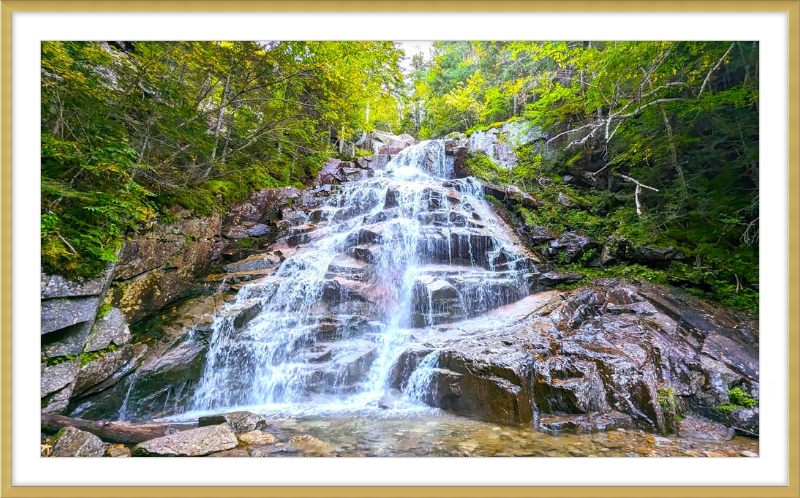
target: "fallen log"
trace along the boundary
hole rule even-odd
[[[41,414],[41,428],[44,433],[55,433],[66,427],[71,427],[91,433],[97,436],[103,441],[124,444],[136,444],[164,436],[171,432],[172,425],[160,423],[149,423],[139,424],[119,422],[93,421],[68,417],[60,415],[46,414]]]

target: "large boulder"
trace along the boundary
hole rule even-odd
[[[533,144],[534,151],[544,156],[550,156],[554,153],[544,145],[545,135],[541,129],[524,121],[513,121],[484,130],[475,131],[467,138],[467,146],[470,152],[479,152],[486,155],[501,167],[509,169],[515,167],[518,161],[516,149],[524,145]]]
[[[543,291],[476,319],[437,328],[442,332],[423,346],[413,346],[401,355],[390,377],[392,386],[418,396],[428,404],[488,421],[518,424],[539,420],[545,432],[580,432],[632,426],[651,431],[675,433],[680,417],[688,413],[699,413],[747,435],[758,435],[758,407],[735,406],[727,394],[734,386],[754,398],[758,398],[758,335],[749,321],[673,289],[645,284],[635,286],[611,280],[563,294]]]
[[[141,443],[135,446],[132,452],[132,456],[203,456],[216,452],[228,450],[237,446],[238,440],[232,429],[226,424],[221,424],[182,431]]]
[[[399,136],[388,134],[376,134],[374,141],[379,141],[383,143],[378,150],[378,154],[385,155],[392,155],[397,154],[408,147],[415,144],[416,140],[408,134],[404,134]]]
[[[369,169],[375,171],[381,171],[385,169],[391,159],[391,156],[387,154],[377,154],[370,156],[360,157],[356,159],[356,164],[363,168]]]
[[[342,175],[341,168],[342,161],[333,157],[321,168],[316,177],[316,182],[320,185],[325,185],[339,183],[344,180]]]
[[[93,434],[71,427],[67,427],[58,432],[54,438],[53,447],[50,455],[57,457],[100,457],[104,456],[107,445],[99,438]]]
[[[222,220],[218,214],[200,218],[192,218],[187,211],[177,210],[172,214],[179,219],[169,224],[156,224],[148,231],[137,234],[123,246],[114,279],[118,282],[114,289],[112,303],[122,311],[130,324],[140,321],[201,287],[196,281],[197,277],[205,275],[210,268],[215,255],[215,245],[220,233]]]

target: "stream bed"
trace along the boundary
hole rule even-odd
[[[353,457],[485,457],[489,456],[526,457],[644,457],[667,456],[696,457],[757,457],[759,449],[758,439],[737,436],[732,439],[724,441],[682,436],[659,436],[642,431],[621,429],[587,434],[563,434],[554,436],[525,427],[492,424],[454,415],[435,409],[419,409],[404,413],[376,409],[369,411],[331,416],[310,415],[290,416],[275,414],[269,417],[270,425],[266,430],[276,436],[276,441],[268,445],[247,447],[241,456],[308,457],[312,456]]]

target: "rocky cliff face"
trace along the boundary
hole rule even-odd
[[[391,389],[376,403],[389,409],[398,402],[418,401],[463,415],[506,424],[532,424],[544,432],[575,432],[634,427],[662,433],[676,432],[679,418],[691,414],[712,418],[745,434],[758,434],[758,407],[730,394],[739,391],[756,400],[759,392],[757,324],[666,287],[609,280],[568,291],[547,290],[580,281],[582,275],[553,271],[547,258],[579,258],[594,242],[577,234],[556,234],[529,228],[515,232],[503,206],[485,203],[483,195],[535,210],[537,201],[518,189],[441,176],[458,176],[459,145],[453,141],[410,148],[391,142],[402,156],[386,171],[393,156],[386,154],[328,163],[319,175],[316,186],[302,190],[287,188],[259,192],[224,215],[200,219],[184,217],[136,236],[122,250],[119,262],[95,282],[71,282],[43,275],[42,410],[86,418],[142,420],[195,408],[219,409],[266,399],[285,399],[322,394],[357,395],[380,374]],[[653,260],[672,257],[621,242],[601,252],[611,257]],[[393,346],[387,350],[387,330],[399,331]],[[419,173],[403,168],[412,163]]]

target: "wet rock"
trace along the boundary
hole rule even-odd
[[[251,237],[259,237],[265,235],[271,231],[270,226],[263,224],[256,224],[251,227],[247,229],[246,233]]]
[[[342,161],[334,158],[328,161],[320,170],[316,178],[316,182],[320,185],[324,185],[341,182],[343,179],[341,173],[341,167]]]
[[[132,456],[203,456],[212,453],[231,449],[237,446],[238,442],[235,434],[227,424],[222,424],[183,431],[141,443],[135,446],[132,452]]]
[[[558,413],[575,414],[599,412],[604,413],[611,411],[605,396],[605,386],[597,367],[594,362],[582,360],[564,355],[556,355],[534,362],[534,369],[536,373],[533,390],[533,397],[537,406],[542,413]]]
[[[370,169],[374,171],[379,171],[384,170],[386,166],[389,162],[392,156],[385,154],[375,154],[375,155],[357,158],[356,163],[361,167]]]
[[[349,256],[345,254],[341,254],[332,260],[328,268],[328,274],[331,278],[338,276],[360,281],[364,279],[367,267],[367,263],[358,259]]]
[[[205,364],[208,345],[205,340],[191,340],[187,338],[176,345],[165,354],[145,361],[138,370],[127,395],[128,417],[133,420],[149,418],[166,409],[173,409],[183,403],[192,396],[196,381],[201,377]]]
[[[689,415],[681,420],[679,427],[679,433],[681,437],[696,441],[724,442],[732,439],[735,433],[734,429],[697,415]]]
[[[242,329],[260,314],[263,308],[263,302],[259,299],[250,299],[239,303],[226,310],[224,316],[231,320],[232,325],[236,329]]]
[[[578,260],[590,250],[600,247],[596,240],[589,236],[575,232],[566,232],[550,243],[548,247],[544,250],[544,255],[550,259],[566,262],[574,262]]]
[[[429,405],[487,421],[510,424],[523,424],[532,421],[532,407],[527,385],[529,362],[527,355],[518,350],[513,350],[495,338],[484,337],[477,340],[450,343],[448,348],[439,352],[437,360],[427,377],[424,401]],[[419,365],[421,358],[433,353],[425,350],[411,349],[402,354],[391,375],[393,386],[401,389],[405,387],[411,374]]]
[[[385,144],[378,151],[379,154],[384,155],[392,155],[397,154],[408,147],[412,145],[416,142],[414,138],[409,135],[405,134],[398,136],[383,134],[379,139]]]
[[[84,365],[79,370],[72,396],[87,396],[102,391],[111,387],[136,368],[143,360],[147,350],[147,345],[127,345],[118,350],[108,352]]]
[[[714,407],[703,410],[704,415],[713,420],[719,422],[732,429],[738,435],[750,437],[759,437],[760,428],[759,411],[759,407],[749,408],[734,406],[726,409],[722,409]]]
[[[374,175],[372,170],[368,169],[349,167],[343,167],[341,170],[342,175],[347,182],[360,181],[370,178]]]
[[[273,254],[260,254],[249,257],[243,260],[228,264],[224,266],[224,270],[229,273],[240,272],[269,269],[277,267],[280,263],[280,258]]]
[[[331,304],[356,301],[363,302],[372,302],[374,297],[370,291],[372,286],[359,282],[339,277],[335,277],[325,281],[322,291],[322,301]]]
[[[297,446],[321,446],[325,444],[325,443],[318,439],[312,436],[305,434],[295,436],[289,440],[289,444]]]
[[[102,440],[93,434],[70,427],[60,430],[54,438],[54,443],[51,452],[51,456],[60,457],[101,457],[105,454],[106,444]]]
[[[128,448],[123,445],[108,445],[103,456],[108,457],[130,457],[132,452]]]
[[[538,276],[538,282],[547,288],[553,288],[562,285],[568,285],[576,283],[586,277],[582,274],[573,272],[560,272],[555,271],[544,273]]]
[[[80,323],[94,320],[99,304],[99,298],[95,297],[81,297],[79,298],[59,298],[42,301],[41,306],[41,335],[46,334]]]
[[[117,308],[113,308],[96,321],[86,342],[85,351],[91,352],[106,349],[112,343],[117,346],[122,346],[129,343],[131,339],[130,331],[124,314]]]
[[[346,249],[347,254],[358,260],[363,261],[370,264],[375,263],[380,259],[380,254],[383,250],[382,246],[375,244],[366,244],[368,245],[352,246]]]
[[[208,416],[203,416],[198,419],[198,423],[200,427],[223,424],[228,424],[236,434],[241,434],[256,431],[262,431],[267,428],[267,421],[264,416],[245,411],[239,411],[230,413]],[[261,443],[249,443],[252,444],[263,444]]]
[[[233,449],[227,450],[219,452],[212,453],[206,456],[208,457],[251,457],[250,453],[246,450],[241,448],[235,448]]]
[[[300,199],[302,191],[294,187],[282,187],[262,190],[252,193],[246,202],[229,207],[222,223],[223,230],[250,222],[250,228],[256,224],[266,224],[281,217],[281,211],[289,202]]]
[[[467,158],[468,160],[470,149],[466,146],[457,146],[453,148],[453,178],[465,178],[471,176],[467,164]]]
[[[109,388],[92,395],[85,395],[70,408],[70,416],[98,420],[118,419],[124,402],[126,407],[125,420],[138,420],[151,418],[182,403],[192,395],[197,381],[203,373],[207,348],[208,332],[213,313],[220,313],[227,302],[234,298],[234,294],[222,293],[191,298],[175,303],[166,315],[157,315],[144,324],[148,334],[146,338],[139,336],[139,340],[149,339],[144,360],[134,372],[126,376]]]
[[[630,416],[616,411],[605,413],[592,413],[584,415],[544,415],[540,418],[537,429],[548,434],[556,436],[563,434],[583,434],[604,431],[632,429],[635,426]]]
[[[255,430],[253,431],[247,432],[238,435],[239,440],[244,444],[249,445],[264,445],[273,443],[276,441],[276,437],[268,432],[264,432],[260,430]]]

